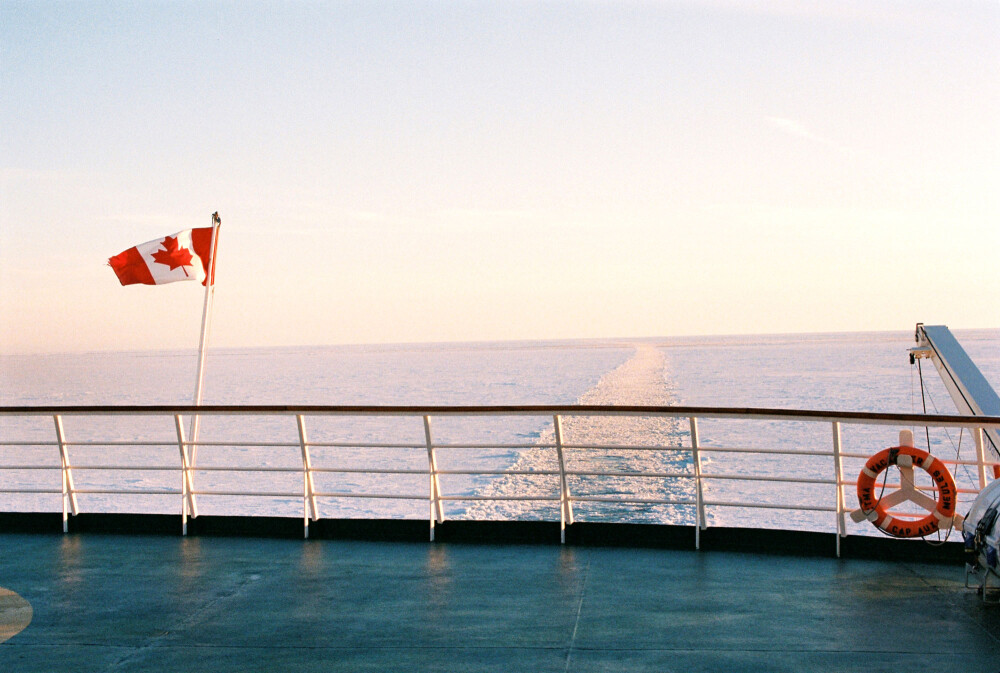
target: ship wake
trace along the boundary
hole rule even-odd
[[[640,472],[691,472],[690,452],[685,450],[660,450],[654,447],[678,447],[687,442],[688,430],[684,419],[655,417],[599,416],[568,416],[561,419],[565,466],[568,472],[590,473],[594,472],[613,473],[618,476],[572,475],[568,476],[568,488],[574,498],[598,497],[601,501],[573,503],[574,519],[589,521],[622,521],[691,524],[696,517],[692,505],[654,503],[610,502],[605,500],[694,500],[693,479],[636,476]],[[676,393],[668,377],[666,358],[661,350],[650,344],[636,344],[634,356],[604,376],[576,401],[582,405],[637,405],[664,406],[676,404]],[[462,518],[485,519],[549,519],[558,514],[558,502],[486,500],[474,502]],[[543,497],[557,497],[559,493],[558,477],[549,475],[516,474],[503,476],[480,486],[477,495],[500,498],[533,494]],[[539,436],[535,446],[521,451],[508,469],[519,472],[558,471],[554,429],[551,424]],[[630,450],[580,447],[616,446],[643,447]]]

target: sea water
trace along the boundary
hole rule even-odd
[[[209,349],[203,401],[208,404],[413,405],[627,404],[781,408],[884,412],[955,412],[932,365],[919,372],[907,360],[913,333],[874,333],[247,349]],[[95,404],[188,404],[192,398],[197,354],[185,351],[0,356],[0,405]],[[318,491],[427,494],[424,428],[420,418],[309,417],[307,430],[311,442],[353,445],[312,448],[313,466],[411,471],[415,474],[317,473]],[[68,417],[64,419],[67,441],[123,443],[71,447],[73,465],[128,464],[134,471],[79,470],[74,473],[77,489],[176,489],[177,473],[139,468],[177,465],[174,421],[168,417]],[[434,418],[432,428],[435,443],[456,446],[437,451],[438,469],[456,471],[555,471],[552,418],[516,416],[500,418]],[[298,430],[291,415],[257,418],[203,417],[198,466],[301,467]],[[573,495],[599,500],[574,504],[576,519],[692,523],[695,509],[689,505],[616,503],[605,500],[692,500],[691,479],[578,476],[571,480]],[[449,518],[559,518],[552,476],[443,474],[440,481],[444,495],[470,498],[445,503]],[[200,512],[302,516],[301,474],[275,472],[237,473],[197,472],[197,490],[283,492],[284,496],[202,496]],[[807,452],[830,450],[831,426],[820,423],[700,419],[700,442],[705,447],[767,447]],[[563,418],[563,443],[642,447],[682,446],[691,442],[688,419]],[[795,476],[830,480],[834,470],[830,458],[705,452],[705,474]],[[567,469],[583,472],[690,472],[689,451],[566,450]],[[705,498],[713,501],[834,504],[834,487],[715,479],[705,481]],[[711,506],[706,511],[711,524],[831,530],[834,519],[829,513]],[[324,498],[319,504],[322,517],[427,517],[427,500]],[[177,496],[80,494],[81,511],[180,511]],[[1000,390],[1000,330],[956,331],[958,339],[994,387]],[[843,425],[844,451],[869,454],[897,443],[896,427]],[[916,429],[919,442],[944,457],[972,458],[975,448],[966,432]],[[3,440],[51,442],[55,434],[51,417],[3,421]],[[0,511],[60,511],[60,495],[0,493]],[[58,454],[51,446],[0,446],[1,464],[59,464]],[[59,471],[0,471],[5,488],[60,488]],[[548,500],[484,500],[532,493]],[[467,448],[458,445],[518,444],[519,448]],[[272,445],[260,448],[225,445],[243,440]],[[959,481],[974,479],[968,468],[958,468]],[[394,444],[396,448],[372,449],[361,444]]]

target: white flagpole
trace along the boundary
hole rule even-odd
[[[207,340],[210,329],[212,300],[214,296],[214,280],[216,257],[216,247],[221,220],[217,212],[212,215],[212,234],[210,252],[210,263],[207,277],[199,349],[199,356],[194,401],[195,406],[201,406]],[[190,438],[192,445],[191,458],[190,462],[192,467],[196,464],[197,452],[197,444],[200,416],[194,415],[192,419]]]

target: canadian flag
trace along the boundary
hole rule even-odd
[[[157,285],[180,281],[197,280],[206,286],[211,262],[213,226],[187,230],[132,247],[109,259],[109,263],[123,286],[133,284]]]

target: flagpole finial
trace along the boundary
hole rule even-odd
[[[221,220],[217,211],[212,215],[213,224],[221,224]]]

